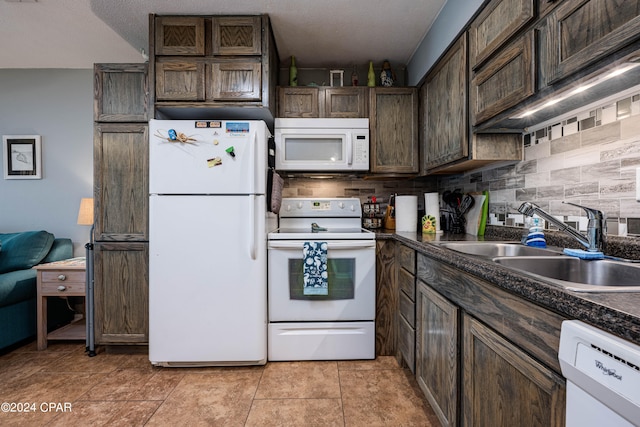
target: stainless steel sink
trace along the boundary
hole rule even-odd
[[[490,241],[476,242],[463,242],[445,242],[439,243],[439,246],[470,255],[480,256],[489,258],[502,257],[529,256],[559,256],[564,255],[558,250],[527,246],[513,242],[495,242]]]
[[[503,266],[545,279],[559,285],[568,290],[583,292],[635,292],[640,291],[640,265],[604,259],[600,260],[583,260],[575,257],[563,256],[528,256],[524,257],[497,257],[492,260]]]

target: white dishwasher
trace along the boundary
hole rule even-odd
[[[634,344],[577,320],[562,322],[559,353],[559,360],[563,376],[567,379],[566,402],[566,427],[586,427],[593,426],[603,427],[640,426],[640,346]]]

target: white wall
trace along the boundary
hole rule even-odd
[[[5,180],[0,177],[0,233],[44,229],[59,237],[68,237],[74,241],[74,256],[84,256],[84,244],[89,240],[89,226],[80,226],[76,224],[79,203],[82,197],[92,197],[93,191],[93,70],[49,69],[0,69],[0,135],[42,135],[42,150],[43,176],[41,180]],[[0,153],[0,159],[4,162],[5,153]]]
[[[437,18],[416,50],[407,66],[407,75],[408,73],[407,85],[412,86],[417,85],[427,72],[435,63],[440,56],[453,41],[462,28],[468,23],[471,18],[484,2],[484,0],[448,0],[443,7]]]

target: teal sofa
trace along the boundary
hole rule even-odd
[[[73,254],[72,240],[65,238],[55,238],[53,234],[43,231],[27,231],[16,233],[0,233],[0,352],[5,352],[16,344],[24,342],[35,337],[36,333],[36,317],[37,313],[36,300],[36,270],[32,269],[34,265],[71,258]],[[48,325],[51,330],[67,323],[73,319],[73,312],[69,309],[65,300],[58,298],[50,298],[48,305]]]

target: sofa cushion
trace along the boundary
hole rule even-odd
[[[52,234],[45,231],[26,231],[28,232],[0,234],[0,240],[2,243],[2,249],[0,252],[0,274],[13,271],[25,269],[29,269],[42,261],[51,249],[54,239]]]
[[[58,261],[71,258],[73,257],[73,244],[70,238],[56,238],[53,243],[52,247],[47,255],[40,263],[46,263]]]
[[[37,281],[36,278],[37,274],[35,270],[29,269],[5,273],[0,275],[0,308],[21,302],[27,300],[36,298],[37,292],[36,285]]]

